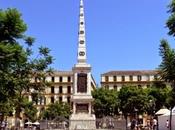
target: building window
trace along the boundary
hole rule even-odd
[[[62,86],[59,86],[59,93],[62,94]]]
[[[37,79],[39,78],[35,77],[35,82],[39,81]]]
[[[54,86],[51,86],[51,93],[54,94],[55,93],[54,90]]]
[[[154,75],[154,80],[157,80],[158,78],[158,76],[156,75]]]
[[[150,85],[147,85],[147,88],[150,88]]]
[[[83,13],[81,13],[80,16],[83,16]]]
[[[55,77],[53,77],[51,78],[52,82],[55,82]]]
[[[105,89],[108,89],[109,91],[109,85],[107,85],[106,84]]]
[[[70,94],[71,92],[71,86],[68,86],[67,89],[67,93]]]
[[[42,97],[39,97],[38,100],[38,105],[41,105],[42,103]]]
[[[130,82],[131,81],[133,81],[133,76],[131,74],[129,77]]]
[[[63,78],[61,77],[59,77],[59,81],[62,82]]]
[[[147,75],[147,81],[150,81],[150,77],[151,76]]]
[[[140,85],[138,85],[138,88],[142,88],[142,86]]]
[[[72,77],[68,76],[68,82],[71,82],[71,78]]]
[[[142,80],[142,76],[140,75],[138,75],[137,78],[138,81],[141,81]]]
[[[51,103],[54,103],[54,97],[51,97]]]
[[[62,100],[62,96],[59,97],[59,101],[61,104]]]
[[[105,82],[108,82],[109,81],[109,77],[107,76],[105,76]]]
[[[46,105],[46,97],[44,97],[44,105]]]
[[[70,97],[67,97],[67,102],[70,103]]]
[[[81,25],[85,24],[83,23],[85,22],[80,22]]]
[[[113,76],[113,81],[116,82],[117,81],[117,77],[115,76]]]
[[[117,85],[114,85],[114,90],[117,90]]]
[[[125,81],[125,76],[122,76],[122,81]]]

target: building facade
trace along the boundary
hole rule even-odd
[[[72,71],[54,71],[52,75],[46,77],[46,81],[51,84],[47,87],[46,87],[40,98],[39,98],[37,103],[35,105],[39,106],[41,107],[57,101],[60,102],[70,102],[70,99],[72,91],[73,75]],[[29,101],[32,101],[32,97],[33,96],[29,95]],[[34,78],[32,82],[36,82]]]
[[[59,102],[65,102],[70,103],[71,97],[73,93],[74,76],[73,71],[54,71],[52,75],[46,77],[46,81],[50,83],[50,85],[49,86],[45,88],[44,93],[43,91],[38,101],[35,105],[36,105],[38,110],[42,109],[48,105],[52,103]],[[91,86],[91,91],[96,88],[96,84],[94,79],[91,74],[90,76]],[[32,95],[29,94],[28,99],[29,97],[29,101],[32,101]],[[35,82],[35,79],[33,79],[32,82]],[[31,89],[30,91],[32,91]]]
[[[122,87],[122,86],[129,85],[138,87],[147,88],[145,87],[150,87],[153,82],[157,77],[157,71],[155,70],[133,70],[129,71],[111,71],[101,74],[101,86],[107,89],[114,89],[119,91]]]

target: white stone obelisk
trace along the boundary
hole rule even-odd
[[[70,130],[79,129],[96,129],[95,119],[95,115],[93,114],[92,113],[92,104],[93,98],[91,94],[91,80],[92,82],[91,73],[91,65],[86,63],[87,59],[86,48],[85,29],[85,25],[84,10],[83,0],[80,0],[80,7],[79,24],[78,43],[78,49],[77,62],[73,68],[74,77],[73,88],[73,93],[71,98],[72,106],[73,104],[73,109],[72,113],[70,117],[70,121],[69,128]]]

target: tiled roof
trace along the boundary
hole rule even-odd
[[[156,75],[158,72],[155,70],[130,70],[128,71],[110,71],[102,74],[102,76],[106,76],[117,75]]]

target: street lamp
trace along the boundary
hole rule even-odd
[[[170,120],[169,124],[170,130],[172,130],[172,111],[173,107],[170,107]]]
[[[2,115],[3,115],[0,111],[0,123],[2,120]]]
[[[134,106],[135,117],[137,130],[138,130],[138,108],[137,110]]]
[[[134,106],[135,117],[137,120],[137,116],[138,108],[137,110]]]

